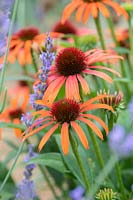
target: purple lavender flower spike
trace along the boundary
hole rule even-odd
[[[34,86],[33,88],[34,92],[34,94],[31,94],[30,97],[30,103],[35,110],[39,110],[43,108],[44,107],[35,103],[36,100],[41,100],[47,87],[46,81],[47,81],[49,71],[52,63],[55,57],[54,53],[52,51],[53,46],[52,43],[52,39],[49,34],[48,34],[45,45],[45,52],[42,52],[40,56],[41,61],[42,59],[43,66],[41,66],[39,70],[39,74],[38,76],[39,80],[37,82]]]
[[[31,126],[33,121],[32,117],[30,113],[25,113],[27,114],[22,114],[21,118],[21,122],[25,124],[26,127],[30,127]]]
[[[32,173],[33,169],[37,166],[34,164],[30,164],[26,165],[24,172],[24,179],[22,181],[18,186],[15,200],[35,200],[35,199],[37,196],[35,190],[35,186],[33,181],[31,180],[30,180],[32,176]],[[33,150],[33,145],[29,145],[29,150],[28,155],[24,158],[24,162],[28,162],[31,158],[33,158],[37,156],[37,153],[34,153]]]
[[[109,136],[109,145],[111,150],[120,158],[125,157],[129,157],[133,152],[133,133],[126,134],[124,127],[120,126],[121,125],[116,125],[110,133]]]
[[[70,191],[69,195],[72,200],[82,200],[83,198],[84,191],[85,191],[83,187],[79,186],[74,189],[75,190]]]
[[[0,57],[4,55],[6,50],[6,36],[7,38],[10,22],[10,18],[9,16],[11,7],[13,3],[13,0],[1,0],[0,3]],[[0,69],[2,68],[3,64],[0,64]]]

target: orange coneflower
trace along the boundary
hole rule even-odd
[[[104,108],[109,110],[113,112],[113,111],[112,107],[105,104],[99,104],[101,103],[94,104],[94,102],[106,96],[107,95],[102,95],[93,98],[83,103],[79,103],[74,100],[70,99],[63,99],[56,102],[48,106],[48,110],[42,110],[34,112],[33,115],[40,115],[36,119],[35,123],[26,131],[26,135],[24,135],[23,141],[29,137],[30,136],[35,134],[40,131],[49,126],[52,126],[45,134],[41,140],[39,146],[39,151],[42,151],[41,150],[50,137],[54,132],[55,130],[59,129],[61,133],[61,143],[64,154],[68,154],[69,148],[69,135],[70,129],[71,127],[75,131],[84,147],[85,148],[87,149],[89,147],[88,142],[86,135],[83,130],[79,124],[83,122],[84,123],[93,130],[100,139],[103,140],[103,135],[101,131],[92,120],[94,120],[99,123],[100,126],[105,129],[107,135],[108,131],[108,128],[102,119],[101,119],[93,114],[85,113],[84,112],[92,111],[92,110]],[[40,104],[46,106],[42,99],[41,101],[39,101]],[[35,127],[39,125],[39,127]],[[27,131],[29,131],[28,135]]]
[[[93,75],[101,78],[105,80],[110,83],[112,83],[112,78],[108,75],[103,72],[97,70],[99,70],[99,69],[108,71],[120,76],[120,74],[114,70],[110,68],[102,66],[97,65],[94,63],[98,62],[107,61],[113,62],[120,58],[122,58],[121,57],[109,51],[107,51],[95,49],[85,52],[82,51],[78,48],[72,47],[71,47],[60,50],[55,59],[55,63],[51,68],[48,79],[48,86],[44,94],[44,95],[43,99],[47,101],[54,101],[59,91],[64,84],[65,82],[65,87],[66,97],[71,99],[80,100],[79,87],[79,83],[80,83],[84,93],[86,94],[90,92],[90,90],[87,82],[84,77],[85,74]]]
[[[60,21],[56,22],[53,27],[52,30],[52,32],[55,32],[65,34],[69,34],[80,35],[78,36],[82,35],[95,34],[95,31],[94,30],[82,27],[79,28],[77,27],[68,20],[66,20],[65,23],[63,23]]]
[[[30,93],[28,87],[25,82],[20,82],[20,85],[13,89],[11,93],[11,90],[9,94],[10,96],[14,92],[13,98],[12,96],[11,97],[10,101],[9,99],[9,104],[7,108],[5,108],[4,112],[0,114],[0,121],[3,122],[12,122],[16,124],[20,124],[21,123],[20,119],[23,113],[27,112],[29,100],[29,95]],[[15,135],[19,138],[22,136],[22,131],[20,129],[16,128],[14,128]],[[1,133],[1,128],[0,131]]]
[[[27,28],[21,29],[21,30],[13,34],[12,38],[11,39],[9,53],[8,58],[8,62],[13,63],[17,60],[15,59],[17,59],[20,65],[31,64],[32,62],[32,57],[31,52],[33,44],[37,44],[40,45],[43,43],[47,36],[47,34],[41,34],[37,28],[33,27],[29,27]],[[60,34],[58,33],[53,33],[55,32],[51,33],[50,32],[51,37],[59,37]],[[0,60],[1,63],[3,60],[3,56]]]
[[[76,20],[79,21],[82,19],[82,22],[85,23],[86,23],[90,15],[91,15],[95,18],[97,18],[99,13],[99,12],[103,14],[103,16],[108,17],[110,17],[110,13],[108,9],[108,6],[112,7],[114,9],[118,16],[120,15],[124,15],[127,19],[128,17],[128,15],[126,11],[117,3],[112,0],[72,0],[71,3],[66,6],[63,12],[62,21],[63,24],[70,16],[75,9],[76,11]]]
[[[121,30],[117,30],[116,34],[117,40],[119,43],[121,47],[130,48],[129,37],[129,30],[127,29],[123,29]]]

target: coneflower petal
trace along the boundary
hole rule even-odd
[[[59,124],[55,124],[43,137],[40,142],[40,143],[38,147],[39,153],[47,141],[56,129],[58,128]]]
[[[27,134],[23,137],[22,141],[24,141],[29,137],[35,134],[48,126],[54,123],[54,121],[50,121],[52,122],[48,122],[48,123],[41,126]]]
[[[88,70],[84,70],[84,73],[90,74],[96,76],[97,76],[105,80],[110,83],[114,82],[113,81],[112,78],[103,72],[98,71],[94,70],[90,70],[86,69]]]
[[[83,118],[79,118],[79,120],[83,122],[89,126],[96,134],[102,141],[103,139],[103,135],[99,128],[92,122],[90,120]]]
[[[89,148],[88,141],[86,136],[84,132],[80,126],[74,121],[71,121],[71,125],[77,134],[84,147],[87,149]]]
[[[67,124],[66,122],[62,124],[61,133],[61,144],[63,152],[65,155],[68,154],[69,148],[69,136],[68,125],[69,127],[68,122]]]
[[[92,114],[81,114],[81,116],[93,119],[95,120],[105,129],[106,133],[107,135],[108,133],[108,128],[104,121],[98,117]]]
[[[81,85],[83,92],[86,94],[90,93],[90,91],[87,81],[79,74],[77,74],[77,77]]]

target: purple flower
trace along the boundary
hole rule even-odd
[[[22,114],[21,118],[21,122],[25,124],[27,126],[25,127],[30,127],[31,126],[33,121],[32,117],[30,113],[25,113],[27,114]]]
[[[84,191],[85,191],[83,187],[79,186],[74,189],[75,190],[70,191],[69,195],[72,200],[82,200],[83,198]]]
[[[42,52],[40,56],[41,60],[42,60],[43,66],[40,67],[39,72],[38,78],[39,78],[35,84],[33,88],[34,92],[34,94],[31,94],[30,97],[30,103],[35,110],[39,110],[43,108],[43,106],[41,106],[34,102],[37,100],[41,100],[43,97],[45,91],[47,87],[46,80],[47,82],[48,75],[50,68],[51,65],[55,57],[54,53],[51,51],[53,47],[52,42],[52,40],[48,33],[45,45],[45,52]]]
[[[126,134],[124,127],[120,126],[121,125],[116,125],[110,133],[109,136],[109,145],[111,150],[120,158],[125,157],[129,157],[133,151],[133,133]]]
[[[0,3],[0,57],[4,55],[6,50],[6,36],[7,38],[10,22],[10,18],[9,16],[11,7],[13,3],[13,0],[1,0]],[[2,65],[1,63],[0,68],[2,68],[3,64]]]
[[[32,173],[33,169],[37,166],[34,164],[29,164],[27,165],[26,166],[24,172],[24,178],[20,184],[19,184],[17,189],[16,198],[15,200],[34,200],[37,196],[35,190],[35,186],[33,181],[29,179],[32,177]],[[29,151],[27,155],[24,159],[24,162],[28,162],[31,158],[33,158],[37,156],[37,153],[34,153],[33,150],[33,145],[29,145]]]
[[[132,98],[128,105],[128,110],[130,114],[131,118],[133,115],[133,96]]]

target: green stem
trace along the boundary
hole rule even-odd
[[[74,138],[71,133],[70,135],[70,140],[72,149],[77,161],[78,162],[81,173],[84,180],[85,186],[86,186],[86,190],[89,191],[90,184],[85,171],[84,168],[82,161],[78,152],[78,148]]]
[[[56,191],[53,186],[50,180],[49,179],[48,175],[46,174],[48,173],[45,167],[44,169],[40,164],[39,166],[40,170],[42,173],[50,189],[53,194],[53,196],[54,196],[56,200],[59,200],[60,199],[57,194]]]
[[[131,20],[132,20],[131,13],[129,13],[128,25],[129,27],[129,36],[130,48],[130,52],[133,57],[133,30]]]
[[[92,130],[88,128],[88,131],[90,135],[94,148],[96,155],[98,161],[101,168],[102,170],[104,167],[104,162],[101,151],[100,150],[100,149],[95,136],[94,133],[91,131]]]
[[[100,20],[100,17],[96,17],[98,18],[94,18],[95,23],[97,31],[101,45],[102,49],[105,50],[106,48],[106,47],[103,34],[102,31]],[[106,84],[102,79],[101,81],[105,90],[107,90],[108,89]]]
[[[24,143],[21,143],[21,144],[19,148],[14,161],[6,176],[5,177],[3,182],[0,187],[0,194],[3,189],[11,174],[14,168],[21,153],[24,145]]]
[[[13,29],[13,27],[16,15],[18,4],[19,0],[15,0],[13,10],[11,21],[11,23],[9,29],[8,39],[7,42],[7,46],[4,59],[3,65],[0,78],[0,94],[2,91],[4,81],[5,73],[5,65],[6,63],[9,50],[10,42]]]
[[[112,36],[112,38],[116,46],[116,47],[120,47],[120,45],[117,40],[114,29],[114,25],[111,19],[109,18],[107,18],[108,25],[110,29]],[[127,77],[126,69],[125,64],[123,60],[118,61],[120,62],[122,76],[125,77]],[[123,85],[123,89],[128,97],[129,99],[130,97],[130,89],[128,85],[124,86],[126,85]]]
[[[121,170],[118,162],[116,162],[115,167],[117,178],[119,182],[120,189],[122,196],[122,200],[126,200],[127,199],[124,186],[121,174]]]
[[[109,174],[115,165],[117,161],[117,157],[114,155],[112,155],[112,156],[103,169],[98,176],[97,178],[96,176],[96,181],[94,185],[90,188],[90,194],[89,192],[90,197],[94,197],[95,194],[98,190],[100,186],[103,182],[105,179]]]
[[[118,47],[120,46],[117,40],[114,29],[113,27],[114,27],[112,20],[109,18],[107,18],[107,22],[111,32],[112,36],[112,38],[117,48]],[[126,77],[126,72],[125,68],[124,63],[121,59],[120,61],[121,71],[123,76]]]
[[[102,49],[105,50],[106,48],[103,35],[102,32],[102,30],[100,22],[99,17],[95,18],[94,19],[96,27],[99,37],[101,44]]]
[[[33,50],[31,50],[32,59],[35,72],[37,73],[38,71],[38,69],[36,61]]]

